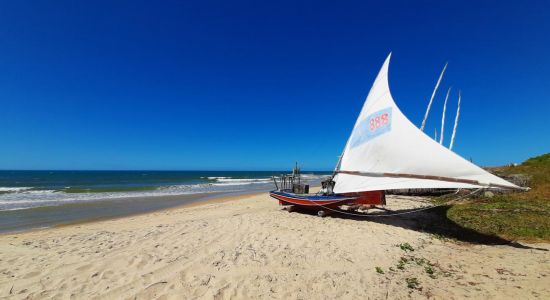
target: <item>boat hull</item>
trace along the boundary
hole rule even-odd
[[[386,192],[382,190],[380,191],[372,191],[360,192],[340,194],[339,195],[343,196],[352,197],[356,197],[354,204],[361,205],[386,205],[385,193]]]
[[[331,196],[315,195],[304,195],[278,191],[271,191],[270,196],[278,200],[280,205],[293,205],[311,209],[322,207],[334,208],[343,205],[386,205],[385,192],[383,191],[373,191],[356,193],[329,195]]]
[[[358,197],[353,196],[333,195],[329,196],[313,195],[300,195],[292,193],[283,192],[279,191],[271,191],[270,196],[278,200],[280,205],[296,205],[301,207],[313,209],[321,207],[337,207],[346,204],[354,203],[358,198]]]

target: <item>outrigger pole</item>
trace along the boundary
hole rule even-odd
[[[440,135],[440,139],[439,143],[441,144],[443,143],[444,135],[444,128],[446,109],[447,103],[450,92],[452,87],[450,87],[447,92],[444,103],[442,115],[441,128]]]
[[[457,111],[453,130],[450,144],[449,149],[452,150],[452,146],[453,147],[456,134],[457,127],[460,114],[461,95],[461,91],[459,89],[458,102]]]
[[[448,63],[447,61],[444,66],[442,71],[435,86],[430,99],[425,115],[420,128],[421,131],[424,131],[425,124],[431,108],[435,95],[440,84],[447,67]]]

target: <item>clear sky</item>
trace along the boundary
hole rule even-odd
[[[426,131],[431,134],[439,126],[445,90],[451,85],[454,89],[448,107],[446,136],[448,144],[456,107],[457,89],[463,90],[463,101],[455,148],[456,152],[480,165],[494,165],[515,162],[550,151],[550,1],[356,1],[287,1],[1,1],[0,6],[0,169],[168,169],[237,170],[290,169],[295,161],[301,162],[304,169],[332,169],[344,145],[375,76],[389,52],[393,52],[390,68],[390,84],[394,98],[403,111],[415,124],[420,125],[430,95],[443,65],[449,60],[448,70],[434,103]]]

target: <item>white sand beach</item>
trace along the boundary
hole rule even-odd
[[[496,245],[471,242],[466,230],[448,239],[422,226],[430,217],[430,212],[401,217],[381,218],[367,220],[334,216],[323,218],[311,214],[283,212],[276,201],[265,193],[221,199],[202,204],[111,220],[80,224],[24,233],[0,236],[0,298],[27,299],[53,298],[60,299],[96,298],[101,299],[252,299],[256,298],[269,299],[394,299],[417,298],[452,299],[473,298],[511,299],[550,298],[550,244],[520,244]],[[406,251],[397,246],[408,242],[415,251]],[[396,201],[391,195],[387,200],[390,205]]]

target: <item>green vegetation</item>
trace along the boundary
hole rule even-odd
[[[425,272],[429,277],[433,279],[437,278],[436,273],[436,268],[439,274],[440,273],[447,277],[452,275],[450,273],[446,272],[438,267],[437,265],[433,264],[427,259],[421,257],[409,256],[407,257],[401,257],[397,265],[397,268],[402,271],[405,270],[406,266],[414,267],[415,265],[412,263],[416,263],[416,267],[423,267]],[[416,278],[407,278],[407,287],[416,289],[419,288],[419,284]],[[396,271],[390,267],[390,271]]]
[[[421,266],[425,264],[426,263],[430,264],[429,263],[429,261],[423,258],[421,258],[413,257],[413,259],[416,263],[417,265]]]
[[[401,243],[403,244],[395,245],[401,248],[401,250],[406,251],[404,252],[410,251],[410,252],[414,251],[414,248],[408,243]]]
[[[432,233],[434,234],[431,234],[432,239],[433,238],[444,242],[448,240],[448,238],[447,238],[441,234],[436,233]]]
[[[418,289],[420,286],[420,284],[417,278],[413,277],[411,278],[406,278],[407,287],[411,289]]]
[[[377,273],[380,274],[384,274],[384,273],[383,269],[379,267],[375,267]]]
[[[425,271],[428,275],[430,277],[434,279],[436,278],[434,269],[433,268],[431,265],[429,265],[425,267]]]
[[[461,226],[488,235],[496,236],[507,239],[531,241],[550,241],[550,153],[529,159],[519,166],[511,166],[496,168],[490,170],[500,176],[512,176],[518,178],[528,178],[530,190],[526,192],[518,192],[498,194],[493,197],[484,197],[480,196],[470,199],[465,203],[453,205],[447,212],[448,218]]]
[[[408,263],[408,259],[404,257],[401,257],[396,267],[400,270],[404,270],[405,269],[405,265]]]

